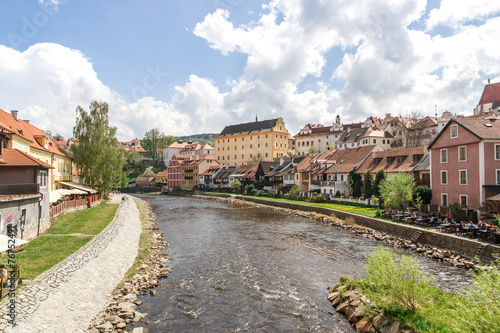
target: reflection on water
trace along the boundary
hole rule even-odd
[[[217,201],[179,197],[151,196],[150,200],[156,213],[159,226],[169,244],[167,252],[173,259],[170,263],[171,273],[157,290],[156,296],[142,296],[144,304],[137,309],[141,312],[148,312],[149,323],[145,325],[152,332],[213,332],[240,331],[263,332],[354,332],[346,321],[335,313],[329,302],[325,300],[328,287],[337,282],[341,276],[357,276],[363,274],[364,258],[379,243],[312,220],[268,209]],[[454,290],[468,279],[467,272],[426,259],[420,258],[427,271],[437,276],[437,284],[448,290]]]

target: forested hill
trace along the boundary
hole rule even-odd
[[[213,138],[217,136],[219,134],[217,133],[205,133],[201,134],[193,134],[195,135],[177,137],[177,139],[186,142],[190,141],[197,142],[201,144],[208,144],[212,146],[213,147],[214,146],[214,142]]]

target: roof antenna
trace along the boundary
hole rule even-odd
[[[258,122],[257,112],[256,115],[255,121]]]
[[[437,119],[437,105],[435,105],[435,116]]]
[[[490,78],[488,76],[488,86],[490,83]]]

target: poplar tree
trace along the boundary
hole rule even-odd
[[[121,181],[124,162],[124,151],[117,147],[117,140],[115,136],[117,128],[109,126],[108,107],[108,103],[102,102],[92,101],[88,112],[78,105],[76,109],[76,124],[73,130],[74,137],[79,139],[79,145],[72,145],[72,152],[74,156],[74,162],[77,167],[81,177],[83,177],[85,183],[94,186],[104,193],[108,192],[112,187],[118,185]]]
[[[373,177],[371,169],[368,169],[365,175],[364,183],[363,188],[364,186],[364,198],[366,199],[370,199],[372,196],[374,192],[373,189]]]

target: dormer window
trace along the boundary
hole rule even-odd
[[[394,162],[395,158],[396,157],[387,157],[387,162],[390,163]]]
[[[379,164],[382,160],[382,158],[374,158],[373,161],[374,164]]]
[[[422,155],[420,154],[414,154],[413,157],[413,161],[415,162],[419,161],[422,157]]]
[[[398,156],[398,162],[400,163],[404,162],[404,161],[406,158],[406,156]]]

